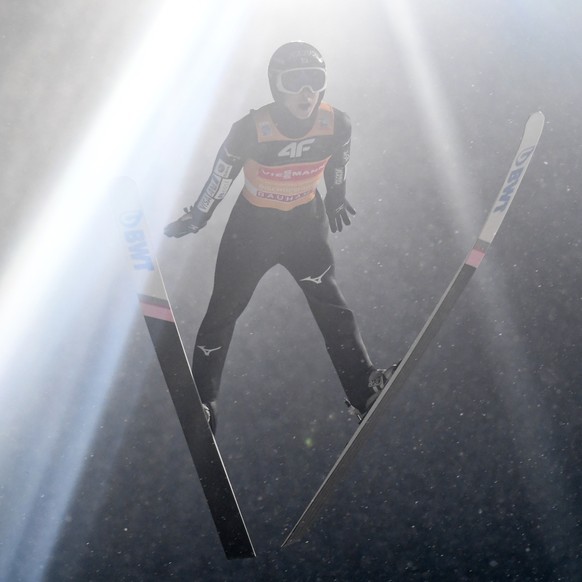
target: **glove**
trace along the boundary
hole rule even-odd
[[[326,196],[324,203],[328,217],[331,230],[333,234],[337,231],[342,231],[344,225],[350,225],[351,221],[348,213],[355,216],[356,212],[349,202],[345,199],[338,205],[336,200]]]
[[[167,225],[164,230],[164,234],[169,237],[179,238],[190,233],[196,233],[205,226],[206,222],[205,217],[200,216],[200,212],[195,214],[196,211],[194,207],[186,208],[185,206],[184,211],[184,215],[177,220]]]

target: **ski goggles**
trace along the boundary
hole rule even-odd
[[[280,92],[288,94],[300,94],[305,88],[309,88],[313,93],[317,93],[325,89],[326,85],[326,73],[325,69],[319,68],[297,68],[283,71],[277,76],[276,83],[276,87]]]

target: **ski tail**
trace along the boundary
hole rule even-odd
[[[394,373],[355,432],[307,507],[283,542],[283,547],[299,541],[304,536],[343,477],[350,468],[358,452],[370,438],[374,428],[387,410],[391,401],[400,391],[434,337],[437,333],[484,257],[507,213],[540,139],[545,120],[541,111],[530,116],[526,125],[523,137],[506,178],[478,238],[441,298]]]

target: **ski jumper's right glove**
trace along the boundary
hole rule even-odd
[[[180,218],[166,226],[164,230],[164,234],[169,237],[179,238],[190,233],[196,233],[206,225],[207,219],[207,215],[203,213],[194,206],[184,208],[184,213]]]

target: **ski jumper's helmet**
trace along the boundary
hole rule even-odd
[[[295,41],[284,44],[275,51],[270,60],[268,68],[268,74],[271,92],[275,101],[280,101],[284,93],[299,93],[307,86],[314,92],[323,92],[326,85],[326,68],[324,60],[320,52],[310,44],[299,41]]]

